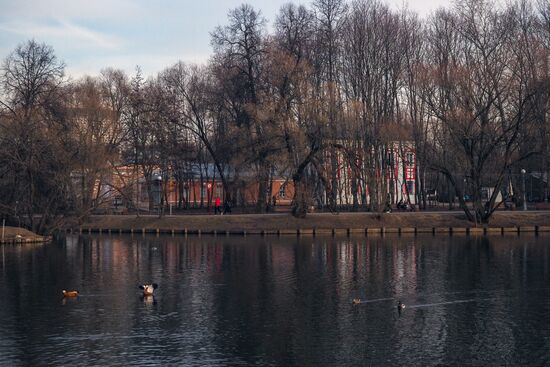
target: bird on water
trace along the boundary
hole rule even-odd
[[[158,288],[158,284],[154,283],[150,284],[142,285],[137,286],[139,287],[139,289],[143,290],[143,295],[146,296],[152,296],[154,291],[154,290]]]
[[[399,300],[397,307],[398,311],[400,312],[405,309],[406,306],[400,301]]]

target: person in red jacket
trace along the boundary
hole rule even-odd
[[[221,213],[221,201],[220,197],[216,197],[215,200],[215,214]]]

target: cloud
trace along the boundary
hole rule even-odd
[[[2,11],[1,17],[8,19],[13,18],[37,18],[42,19],[46,17],[60,17],[64,19],[123,19],[140,12],[140,7],[136,1],[128,0],[34,0],[7,1],[0,0]]]
[[[179,60],[195,63],[205,63],[211,55],[209,32],[219,25],[227,24],[227,11],[246,0],[162,0],[158,1],[144,0],[0,0],[0,63],[20,43],[32,38],[52,46],[58,57],[66,63],[68,74],[77,77],[87,74],[97,75],[102,67],[122,68],[130,74],[135,73],[135,66],[140,65],[145,75],[153,75]],[[385,0],[395,8],[403,7],[408,1],[410,8],[424,14],[430,9],[439,5],[448,4],[449,0],[433,0],[429,2],[414,0]],[[290,0],[247,0],[267,18],[273,20],[282,4]],[[294,0],[298,3],[310,4],[311,0]]]
[[[68,41],[75,44],[73,46],[77,48],[94,46],[105,49],[119,49],[123,43],[121,39],[86,28],[62,19],[57,19],[56,21],[47,23],[21,22],[13,22],[5,24],[0,24],[0,30],[23,36],[26,38],[34,38],[48,40],[62,40],[64,43]]]
[[[202,64],[206,63],[210,55],[206,53],[194,53],[182,51],[177,53],[178,55],[144,53],[137,53],[114,55],[102,57],[96,57],[82,60],[78,63],[72,63],[68,60],[66,71],[72,78],[77,79],[86,75],[97,76],[103,68],[110,67],[123,70],[130,76],[134,75],[136,70],[136,66],[140,67],[142,72],[145,77],[154,76],[159,72],[179,61],[192,64]]]
[[[64,32],[68,32],[73,37],[84,41],[88,41],[102,48],[112,49],[116,49],[121,47],[122,41],[118,38],[95,31],[64,21],[60,21],[60,26],[61,24]],[[65,33],[65,38],[67,35]]]

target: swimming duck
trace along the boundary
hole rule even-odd
[[[154,290],[158,288],[158,284],[154,283],[147,285],[139,285],[139,289],[142,289],[143,291],[143,295],[146,296],[152,296],[154,291]]]
[[[400,312],[404,309],[405,309],[406,306],[400,301],[399,300],[397,307],[398,311]]]
[[[69,291],[63,290],[62,292],[64,297],[76,297],[80,294],[79,293],[77,290],[73,290]]]
[[[353,304],[356,305],[361,303],[361,300],[357,298],[354,298],[352,301]]]

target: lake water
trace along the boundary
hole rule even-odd
[[[401,366],[462,365],[489,366],[550,365],[550,237],[521,236],[469,237],[396,236],[344,238],[246,237],[190,237],[71,236],[47,246],[3,246],[0,273],[0,365],[71,365],[292,366]],[[159,283],[153,301],[140,297],[139,283]],[[62,289],[78,289],[81,294],[77,299],[62,299]],[[395,307],[399,299],[408,306],[400,314]],[[353,306],[353,298],[360,298],[363,303]]]

